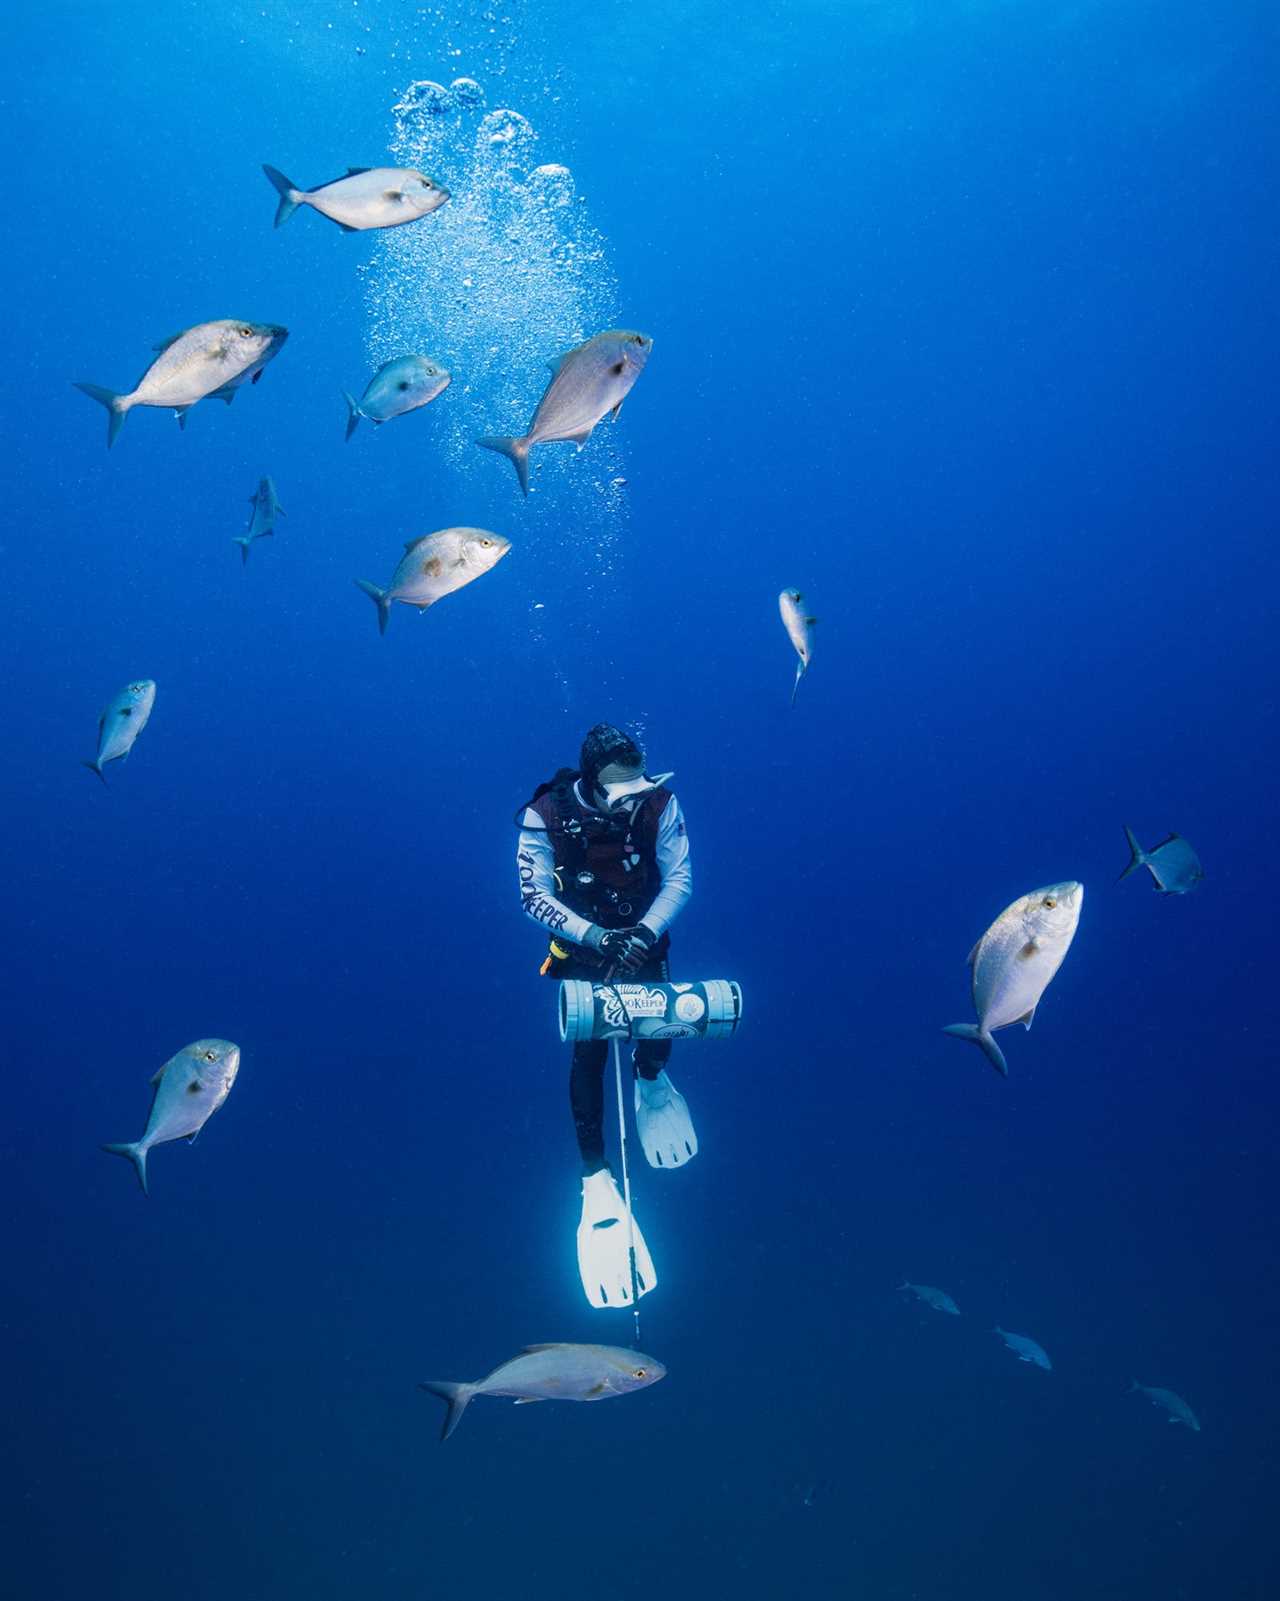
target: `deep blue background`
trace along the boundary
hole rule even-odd
[[[509,7],[506,93],[571,165],[608,242],[626,322],[655,334],[655,354],[621,421],[632,504],[615,592],[585,598],[580,541],[532,535],[511,474],[478,453],[472,480],[433,479],[428,415],[343,447],[336,387],[367,368],[359,265],[372,248],[305,213],[274,234],[263,159],[309,183],[383,155],[390,104],[410,77],[484,76],[493,23],[372,0],[360,5],[49,6],[11,32],[5,67],[8,364],[0,405],[11,470],[4,517],[3,932],[3,1590],[16,1598],[608,1597],[808,1594],[1004,1598],[1264,1596],[1276,1574],[1275,781],[1277,33],[1271,7],[1194,2],[685,5]],[[663,1282],[643,1304],[646,1344],[671,1376],[626,1404],[516,1412],[483,1402],[444,1451],[420,1377],[476,1377],[529,1340],[628,1338],[629,1321],[585,1307],[573,1259],[578,1187],[553,998],[515,900],[510,813],[599,717],[642,721],[654,764],[676,768],[695,853],[696,898],[675,932],[679,971],[740,978],[750,1010],[740,1039],[677,1058],[704,1143],[691,1170],[637,1175],[638,1206]],[[1080,934],[1029,1035],[1007,1036],[1008,1082],[937,1029],[969,1015],[964,952],[1008,900],[1066,875],[1087,884]],[[159,335],[222,314],[286,321],[293,338],[259,387],[176,428],[140,411],[108,457],[102,417],[67,380],[126,385]],[[208,1033],[241,1042],[240,1082],[199,1143],[156,1153],[150,1202],[97,1145],[142,1131],[149,1074],[182,1043]],[[518,547],[494,575],[420,621],[400,608],[384,640],[349,579],[382,574],[403,539],[458,520],[500,528]],[[139,674],[160,683],[153,724],[106,792],[80,769],[105,697]],[[1125,821],[1150,843],[1176,827],[1199,846],[1209,877],[1193,898],[1164,901],[1120,872]],[[823,619],[795,712],[775,593],[797,584]],[[289,517],[243,572],[232,543],[258,474],[272,472]],[[1194,1436],[1123,1392],[1131,1376],[1183,1392],[1204,1422]],[[902,1276],[948,1287],[966,1316],[942,1320],[894,1297]],[[1040,1339],[1054,1373],[1019,1366],[988,1331],[996,1321]],[[557,603],[549,644],[530,641],[531,596]]]

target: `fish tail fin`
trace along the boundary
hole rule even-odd
[[[980,1047],[997,1072],[1004,1077],[1008,1076],[1007,1064],[999,1047],[991,1034],[979,1025],[962,1023],[945,1027],[942,1031],[951,1036],[971,1041]]]
[[[133,1162],[143,1193],[149,1194],[147,1178],[146,1163],[148,1147],[139,1141],[135,1142],[105,1144],[101,1147],[105,1152],[125,1157]]]
[[[103,770],[98,760],[90,761],[84,760],[81,764],[97,775],[100,779],[104,786],[108,787]]]
[[[233,542],[241,547],[242,565],[246,565],[249,558],[249,549],[251,541],[247,536],[235,536]]]
[[[527,436],[517,438],[496,436],[488,436],[475,441],[479,446],[505,456],[513,463],[523,492],[526,496],[529,491],[528,460],[530,445]]]
[[[1124,824],[1124,830],[1131,852],[1131,860],[1115,882],[1121,882],[1136,868],[1145,864],[1147,859],[1146,855],[1133,832],[1128,826]]]
[[[75,382],[74,387],[100,403],[108,411],[108,426],[107,444],[110,449],[123,426],[128,407],[123,402],[124,398],[121,394],[104,387],[83,382]]]
[[[473,1384],[442,1381],[428,1381],[420,1383],[419,1388],[445,1401],[447,1405],[447,1411],[442,1426],[441,1441],[447,1440],[457,1427],[463,1414],[476,1392],[476,1388]]]
[[[380,634],[385,634],[390,612],[390,601],[388,592],[367,581],[361,580],[355,580],[357,587],[374,601],[378,611],[378,624]]]
[[[343,394],[349,409],[345,438],[348,442],[358,426],[362,414],[358,404],[352,396],[344,390]]]
[[[262,169],[280,197],[274,221],[274,227],[279,228],[290,217],[301,201],[301,193],[284,174],[272,166],[264,164]]]

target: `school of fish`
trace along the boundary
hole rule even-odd
[[[1068,879],[1019,896],[994,920],[969,953],[974,1022],[949,1025],[944,1032],[976,1044],[1003,1078],[1009,1069],[994,1033],[1020,1022],[1028,1030],[1077,933],[1084,897],[1082,884]],[[131,390],[116,391],[83,381],[74,385],[108,411],[107,446],[114,445],[129,411],[140,406],[172,411],[182,428],[192,407],[211,398],[230,404],[243,386],[255,385],[290,336],[283,325],[224,319],[198,323],[155,345],[155,358]],[[612,328],[581,341],[550,362],[550,377],[524,434],[483,436],[475,444],[512,462],[522,495],[530,494],[530,457],[536,447],[562,442],[584,449],[604,418],[616,419],[653,352],[650,334]],[[620,1347],[563,1343],[531,1346],[477,1382],[428,1381],[421,1386],[448,1404],[441,1437],[448,1438],[475,1396],[505,1396],[523,1404],[546,1400],[594,1401],[649,1388],[667,1372],[657,1359]],[[351,167],[340,177],[305,190],[269,164],[262,169],[277,195],[276,228],[302,208],[310,208],[348,233],[405,226],[429,217],[452,198],[448,189],[415,168]],[[144,1193],[149,1193],[147,1156],[158,1145],[195,1137],[226,1101],[240,1068],[240,1048],[224,1039],[208,1038],[182,1048],[152,1076],[153,1099],[142,1137],[102,1147],[131,1161]],[[458,525],[409,540],[386,586],[355,580],[376,607],[379,633],[385,633],[393,603],[424,610],[493,570],[512,550],[509,538],[486,529]],[[451,373],[424,354],[410,352],[382,363],[357,400],[346,391],[348,441],[365,419],[375,427],[434,403],[450,385]],[[128,757],[152,714],[156,683],[139,678],[114,695],[100,714],[96,755],[84,763],[105,782],[105,767]],[[1119,879],[1144,866],[1162,895],[1186,895],[1205,877],[1196,851],[1177,833],[1146,850],[1126,825],[1130,859]],[[798,588],[778,593],[779,615],[797,659],[790,706],[812,662],[814,618]],[[254,542],[273,536],[281,508],[272,478],[263,476],[252,496],[249,526],[235,541],[246,566]],[[1133,1382],[1131,1388],[1195,1433],[1201,1424],[1178,1393]],[[1035,1338],[996,1326],[994,1332],[1019,1361],[1052,1373],[1051,1358]],[[899,1287],[925,1308],[958,1319],[961,1310],[947,1290],[907,1281]],[[662,1165],[678,1165],[685,1155],[673,1147]]]

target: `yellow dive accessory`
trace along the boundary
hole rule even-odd
[[[540,968],[540,976],[547,976],[550,972],[554,961],[558,960],[563,961],[568,959],[572,953],[553,938],[549,944],[549,951]]]

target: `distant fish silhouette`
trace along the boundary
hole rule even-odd
[[[1197,854],[1188,842],[1176,833],[1172,833],[1163,841],[1149,851],[1143,850],[1132,830],[1125,826],[1125,834],[1131,850],[1131,860],[1119,877],[1119,883],[1138,867],[1146,865],[1160,893],[1168,895],[1189,893],[1204,878],[1204,872]]]

